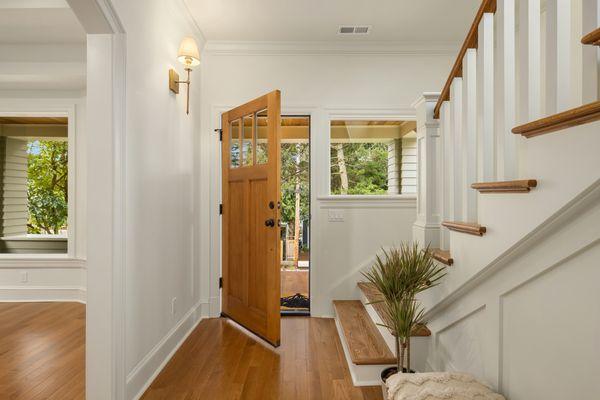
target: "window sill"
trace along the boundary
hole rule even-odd
[[[26,234],[28,235],[23,235],[5,236],[0,239],[6,241],[67,241],[68,239],[66,235],[33,234]]]
[[[82,269],[86,268],[86,260],[71,257],[67,254],[32,254],[0,253],[0,269],[36,268],[47,268],[51,269],[64,268],[77,268]]]
[[[320,208],[416,208],[416,195],[412,194],[405,194],[401,195],[337,195],[319,196],[317,199]]]

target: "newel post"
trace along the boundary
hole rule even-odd
[[[429,244],[433,248],[440,248],[440,232],[441,188],[442,164],[441,160],[442,154],[442,144],[440,139],[439,120],[434,118],[434,109],[440,93],[424,93],[413,105],[416,111],[417,127],[417,214],[413,229],[413,240],[418,242],[425,246]]]

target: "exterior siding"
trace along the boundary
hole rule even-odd
[[[0,153],[2,169],[1,179],[2,191],[2,205],[20,205],[25,207],[14,208],[11,212],[3,212],[2,216],[1,231],[2,236],[23,235],[27,234],[27,221],[28,217],[27,204],[27,168],[28,164],[27,151],[27,141],[25,140],[2,136],[0,139]]]
[[[417,178],[417,156],[416,137],[404,137],[402,140],[402,153],[400,170],[401,172],[401,194],[416,194]]]

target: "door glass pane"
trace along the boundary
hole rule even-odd
[[[268,163],[268,127],[267,110],[262,110],[256,114],[256,125],[257,129],[256,140],[256,164],[263,164]]]
[[[249,166],[253,165],[253,155],[254,151],[253,138],[254,118],[253,114],[248,116],[243,117],[243,126],[242,149],[242,166]]]
[[[230,125],[230,164],[231,168],[236,168],[240,166],[240,119],[232,121]]]

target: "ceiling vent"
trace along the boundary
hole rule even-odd
[[[343,35],[365,35],[369,34],[371,30],[371,26],[340,26],[338,30],[338,34]]]

